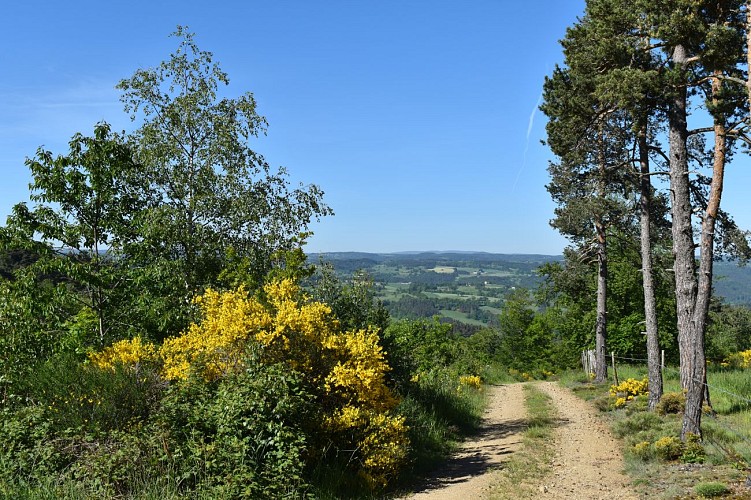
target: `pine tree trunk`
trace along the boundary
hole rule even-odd
[[[596,323],[595,328],[596,369],[594,383],[603,383],[607,381],[607,348],[606,344],[607,332],[607,244],[606,227],[601,213],[596,213],[594,221],[596,236],[598,270]],[[602,123],[600,127],[598,138],[598,164],[599,171],[598,196],[601,200],[606,197],[607,189],[605,180],[607,176],[606,170]]]
[[[647,341],[648,383],[649,391],[648,405],[650,410],[654,410],[662,397],[663,388],[656,308],[652,262],[651,233],[651,202],[652,190],[650,176],[649,156],[645,123],[640,128],[638,137],[640,161],[640,229],[644,307]]]
[[[696,429],[692,426],[694,421],[700,421],[702,405],[708,398],[709,389],[706,383],[705,333],[712,288],[714,249],[714,232],[722,195],[724,179],[724,171],[726,160],[726,132],[724,118],[716,115],[714,119],[714,133],[715,139],[712,177],[708,202],[703,215],[701,230],[700,259],[697,294],[693,320],[693,348],[694,362],[691,368],[691,379],[688,385],[686,408],[682,430],[682,439],[687,433],[700,434],[700,429]],[[715,72],[712,87],[713,96],[717,96],[721,91],[721,73]]]
[[[698,358],[703,359],[703,339],[694,322],[694,314],[696,307],[697,288],[688,163],[687,144],[687,102],[686,85],[678,84],[675,89],[669,112],[670,178],[673,248],[677,314],[678,338],[680,361],[681,386],[688,391],[682,433],[682,437],[687,433],[700,434],[701,418],[701,409],[703,398],[703,377],[696,378],[697,372],[703,370],[704,366],[697,366]],[[673,61],[677,71],[685,71],[687,62],[686,48],[678,44],[673,51]],[[685,82],[685,76],[680,79]]]
[[[605,234],[605,229],[601,222],[596,222],[597,234],[597,248],[598,268],[597,301],[596,338],[596,369],[594,383],[602,383],[607,381],[607,361],[606,357],[607,317],[606,305],[607,299],[607,244]]]

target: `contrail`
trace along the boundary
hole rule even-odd
[[[526,157],[528,152],[530,135],[533,128],[535,115],[537,110],[542,102],[543,96],[542,90],[537,101],[529,116],[528,126],[526,134],[526,139],[525,146],[523,154],[523,161],[515,179],[514,183],[512,187],[512,193],[514,192],[519,179],[520,175],[524,168],[526,164]]]

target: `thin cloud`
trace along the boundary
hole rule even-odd
[[[526,159],[529,147],[529,141],[530,137],[533,127],[534,123],[534,119],[537,111],[542,102],[543,97],[543,93],[541,92],[536,103],[531,112],[529,117],[525,143],[525,148],[524,148],[522,165],[518,171],[512,188],[512,192],[514,192],[522,171],[523,171],[526,165]]]
[[[89,79],[66,86],[42,86],[10,88],[0,93],[0,101],[6,104],[0,108],[0,132],[4,136],[2,141],[13,141],[17,143],[31,142],[37,144],[59,143],[65,145],[74,132],[88,133],[100,120],[118,123],[127,121],[118,98],[118,93],[112,82]]]

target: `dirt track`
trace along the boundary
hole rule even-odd
[[[628,479],[622,472],[624,466],[619,443],[599,417],[596,410],[591,405],[575,396],[568,390],[553,382],[544,382],[538,386],[552,398],[558,412],[559,424],[556,430],[556,456],[552,464],[554,473],[540,487],[541,497],[555,499],[639,499],[628,487]]]
[[[480,430],[471,440],[463,443],[460,452],[442,468],[436,472],[434,478],[413,496],[408,497],[415,500],[434,499],[456,499],[469,500],[487,497],[487,491],[493,482],[493,471],[501,466],[510,455],[521,446],[521,435],[525,428],[525,411],[522,384],[505,385],[489,387],[489,401]]]
[[[552,472],[535,488],[540,498],[561,499],[603,499],[614,500],[639,498],[628,487],[628,480],[622,472],[623,466],[619,442],[613,438],[606,426],[598,417],[596,410],[554,382],[543,382],[537,386],[550,396],[558,412],[559,424],[556,429],[556,454],[552,464]],[[443,499],[459,499],[463,500],[489,498],[495,474],[521,445],[526,416],[522,384],[489,387],[489,405],[484,416],[480,432],[462,445],[460,452],[434,475],[430,482],[407,498],[418,500]]]

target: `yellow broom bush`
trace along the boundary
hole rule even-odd
[[[157,351],[154,345],[148,342],[144,342],[139,336],[132,339],[119,341],[99,352],[93,352],[89,354],[90,361],[96,366],[102,369],[113,369],[116,364],[128,365],[136,365],[143,362],[158,360]]]
[[[733,354],[726,359],[722,366],[729,366],[739,368],[751,368],[751,350],[747,350]]]
[[[173,381],[186,380],[193,370],[207,380],[214,380],[243,367],[244,354],[250,342],[256,342],[262,346],[263,363],[283,363],[301,374],[315,396],[322,414],[319,420],[316,439],[334,444],[341,449],[357,450],[356,463],[360,464],[359,473],[374,487],[383,486],[399,469],[406,459],[408,446],[407,429],[403,418],[393,413],[398,401],[384,381],[389,367],[375,330],[342,331],[329,306],[308,299],[291,279],[269,282],[264,288],[264,299],[250,296],[242,287],[233,291],[221,292],[210,290],[195,300],[201,310],[201,321],[192,325],[181,335],[166,340],[158,349],[137,339],[121,342],[90,356],[91,362],[102,368],[111,368],[117,363],[131,365],[147,358],[161,360],[163,377]]]
[[[625,406],[627,402],[631,401],[638,396],[648,394],[648,379],[646,378],[639,380],[632,378],[630,378],[617,385],[611,385],[609,392],[611,397],[615,398],[614,407],[619,408]]]

